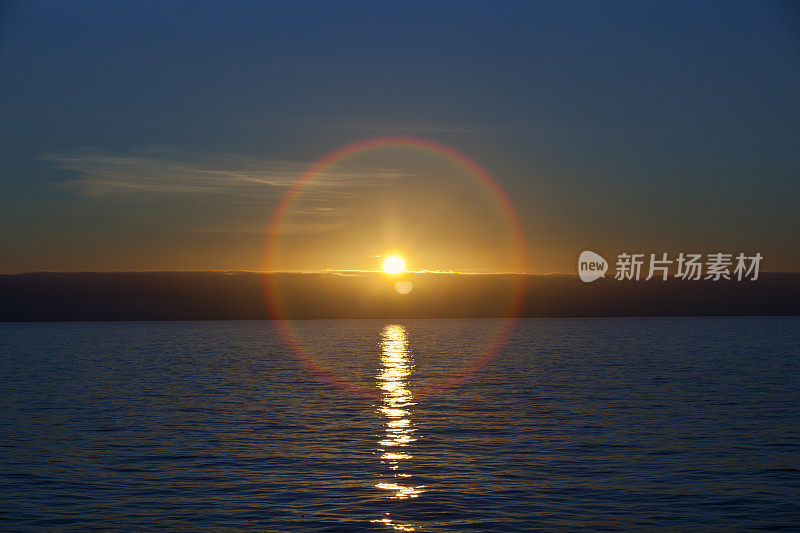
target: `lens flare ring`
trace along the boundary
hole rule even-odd
[[[513,330],[524,299],[526,284],[524,273],[528,270],[528,252],[520,220],[510,200],[502,188],[482,167],[460,152],[437,142],[420,138],[391,136],[367,139],[352,143],[331,152],[308,167],[292,184],[282,198],[272,216],[267,229],[263,257],[264,271],[268,273],[276,252],[278,238],[282,224],[292,205],[311,181],[332,165],[348,157],[383,148],[402,148],[415,150],[442,158],[463,169],[483,186],[504,217],[512,236],[515,265],[514,286],[507,312],[484,351],[462,368],[436,383],[415,391],[415,397],[422,398],[436,395],[464,383],[495,357]],[[274,276],[262,275],[262,285],[268,310],[280,337],[296,358],[319,379],[346,391],[371,399],[380,399],[374,388],[355,383],[323,366],[310,350],[306,348],[295,333],[279,299]]]

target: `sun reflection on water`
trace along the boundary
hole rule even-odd
[[[413,368],[404,326],[394,324],[385,326],[382,332],[380,368],[377,377],[377,385],[382,392],[382,400],[378,410],[385,420],[384,433],[378,442],[381,463],[387,467],[389,471],[375,487],[389,492],[388,498],[400,500],[415,498],[424,492],[424,486],[416,486],[410,483],[411,474],[401,471],[413,457],[411,447],[416,440],[415,435],[416,429],[411,422],[411,408],[415,405],[412,394],[408,387],[408,380]],[[395,523],[387,517],[372,522],[382,522],[396,530],[407,531],[415,530],[410,525]]]

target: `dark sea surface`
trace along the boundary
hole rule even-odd
[[[335,387],[317,378],[283,346],[271,322],[0,323],[0,529],[8,531],[360,531],[447,531],[644,530],[713,531],[800,527],[800,317],[706,318],[531,319],[521,321],[502,351],[466,383],[435,397],[422,394],[475,360],[499,324],[492,320],[357,320],[296,322],[292,326],[314,362],[358,390],[377,394],[373,400]]]

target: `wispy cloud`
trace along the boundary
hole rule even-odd
[[[297,223],[283,224],[276,230],[277,234],[282,235],[320,233],[331,231],[347,226],[347,222],[334,222],[326,220],[317,220],[306,223]],[[210,233],[208,234],[221,233],[254,234],[263,234],[266,230],[266,224],[251,226],[182,226],[176,229],[181,231],[193,233]]]
[[[82,194],[93,197],[121,194],[213,194],[237,195],[260,198],[279,195],[298,178],[310,163],[304,162],[257,158],[230,154],[116,153],[87,148],[77,153],[63,154],[55,153],[45,154],[42,158],[64,169],[76,172],[78,176],[74,183]],[[385,168],[357,169],[339,168],[325,171],[307,185],[308,189],[321,198],[356,192],[350,190],[379,185],[387,179],[396,178],[402,175],[398,170]]]
[[[308,162],[279,160],[227,154],[180,153],[169,147],[151,147],[128,153],[122,153],[91,149],[70,153],[50,153],[41,157],[60,168],[74,172],[76,176],[71,182],[77,193],[91,201],[110,200],[119,198],[147,205],[155,197],[184,206],[196,206],[197,217],[182,218],[172,227],[172,231],[251,233],[263,232],[269,211],[263,207],[275,204],[308,166]],[[326,232],[347,225],[352,203],[367,193],[404,174],[392,168],[355,168],[337,167],[322,172],[305,185],[302,198],[292,209],[293,218],[277,230],[284,234]],[[202,214],[208,213],[210,204],[217,216],[212,224]]]

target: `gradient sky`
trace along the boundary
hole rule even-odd
[[[482,165],[507,192],[521,218],[530,250],[531,272],[574,272],[579,251],[588,248],[610,256],[620,252],[761,252],[764,270],[800,271],[800,239],[800,8],[795,2],[696,1],[651,2],[71,2],[5,2],[0,5],[0,250],[0,271],[71,270],[262,269],[264,229],[283,193],[304,168],[334,149],[365,138],[389,135],[423,137],[452,147]],[[448,175],[446,160],[394,153],[373,154],[327,173],[337,194],[306,194],[296,209],[286,242],[285,269],[370,268],[375,257],[395,248],[414,260],[408,267],[470,271],[513,270],[504,249],[508,232],[469,176]]]

